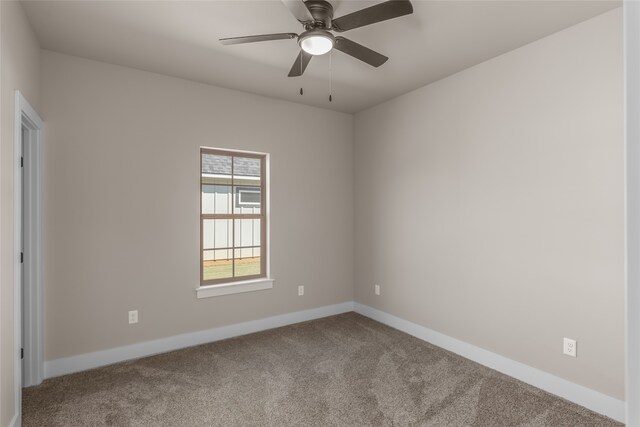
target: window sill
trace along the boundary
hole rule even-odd
[[[219,296],[256,291],[269,289],[273,288],[274,279],[268,278],[262,278],[258,279],[214,285],[202,286],[196,288],[196,294],[198,299]]]

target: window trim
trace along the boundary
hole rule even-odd
[[[272,288],[273,279],[269,279],[269,199],[268,195],[269,189],[269,154],[263,153],[205,147],[200,147],[199,158],[199,180],[200,186],[199,190],[200,230],[200,284],[196,290],[198,298]],[[260,233],[261,245],[260,254],[261,260],[261,274],[208,280],[204,280],[204,219],[260,219],[261,229]],[[231,194],[234,194],[233,157],[255,158],[261,160],[261,181],[260,186],[262,207],[259,214],[240,214],[236,213],[222,214],[202,214],[202,188],[203,184],[202,171],[202,158],[204,154],[220,155],[232,157]],[[232,260],[235,259],[235,250],[232,250]],[[235,244],[233,236],[231,242]]]

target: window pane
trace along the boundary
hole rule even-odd
[[[232,201],[231,192],[231,186],[221,185],[202,185],[202,214],[227,214],[231,213],[231,205]]]
[[[234,245],[236,248],[243,247],[248,247],[261,246],[261,219],[235,219],[234,222],[235,226],[234,235]]]
[[[231,248],[233,237],[232,220],[226,219],[203,219],[203,250],[218,249]]]
[[[230,175],[231,173],[231,157],[229,156],[218,155],[203,153],[202,156],[202,173]]]
[[[203,251],[203,280],[210,280],[232,278],[233,276],[233,260],[226,258],[226,253],[232,254],[230,249],[229,251],[223,250],[212,250],[210,251]]]
[[[261,265],[260,248],[242,248],[240,249],[235,249],[235,277],[259,275],[261,272]]]
[[[231,165],[232,158],[229,156],[216,155],[203,153],[202,158],[201,170],[202,176],[202,184],[224,184],[231,185]]]
[[[234,213],[239,214],[261,214],[261,188],[254,186],[234,186],[233,203]]]
[[[233,255],[232,243],[233,235],[233,224],[232,220],[224,219],[204,219],[202,222],[203,236],[203,280],[209,280],[220,279],[233,277],[233,263],[232,259]]]
[[[204,281],[219,280],[224,281],[241,280],[245,277],[260,276],[265,266],[261,258],[262,248],[263,218],[247,218],[243,216],[260,216],[264,208],[263,203],[263,176],[264,158],[246,157],[241,153],[202,149],[201,154],[201,215],[210,217],[201,219],[202,245],[202,273]],[[228,219],[233,215],[237,215],[235,219]],[[219,217],[228,216],[224,219]]]
[[[261,159],[238,157],[233,157],[233,176],[235,185],[261,186]]]

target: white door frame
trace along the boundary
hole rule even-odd
[[[15,94],[14,155],[14,327],[15,362],[14,366],[16,402],[16,413],[20,420],[22,386],[39,385],[43,379],[43,369],[42,268],[43,263],[42,252],[42,190],[43,168],[43,121],[18,90]],[[24,374],[25,384],[22,384],[22,373],[21,350],[25,348],[24,362],[25,370]],[[22,180],[22,160],[25,168],[24,183],[25,192],[24,211],[22,196],[23,185]],[[22,305],[26,307],[24,322],[24,331],[25,343],[22,342]],[[25,144],[25,153],[22,153],[22,127],[27,129]],[[24,251],[24,281],[22,277],[22,267],[21,254]],[[25,219],[24,230],[24,250],[22,248],[23,214]],[[24,283],[24,303],[21,296],[22,292],[21,287]]]

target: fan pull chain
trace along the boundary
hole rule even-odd
[[[330,73],[329,80],[329,102],[332,102],[332,52],[330,52],[329,55],[329,75]]]
[[[303,72],[303,66],[302,64],[303,60],[302,56],[303,52],[301,50],[299,58],[300,60],[300,76],[302,76]],[[300,90],[300,94],[302,97],[303,93],[303,89],[301,86]]]

